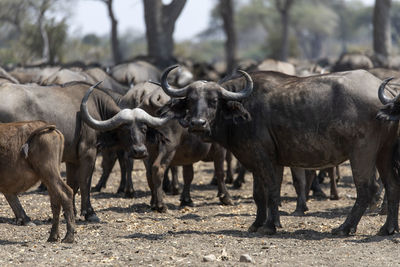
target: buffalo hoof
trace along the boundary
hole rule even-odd
[[[151,210],[161,213],[166,213],[167,211],[167,206],[162,203],[161,203],[157,205],[153,203],[151,203]]]
[[[66,234],[66,235],[62,241],[60,242],[65,243],[73,243],[74,241],[74,235],[72,234]]]
[[[337,195],[331,195],[330,198],[330,200],[339,200],[339,196]]]
[[[121,194],[126,192],[125,191],[124,188],[118,188],[117,193],[117,194]]]
[[[210,185],[218,185],[217,178],[214,176],[210,182]]]
[[[279,222],[281,221],[275,221],[274,224],[276,228],[283,228],[281,223]]]
[[[233,179],[232,175],[228,175],[227,173],[227,176],[225,180],[225,184],[232,184],[233,183]]]
[[[28,217],[24,219],[20,218],[17,218],[16,220],[16,224],[20,226],[35,226],[37,225],[33,223],[29,217]]]
[[[397,229],[398,232],[398,225],[396,228],[394,225],[390,225],[390,226],[386,223],[385,222],[384,226],[382,226],[378,233],[379,236],[382,236],[393,235]]]
[[[171,190],[171,194],[174,195],[179,195],[180,194],[180,190],[179,187],[172,187]]]
[[[272,227],[268,225],[263,225],[262,227],[258,228],[257,233],[259,233],[265,235],[272,235],[276,233],[276,228],[274,226]]]
[[[59,240],[59,236],[58,235],[56,236],[50,236],[47,241],[48,242],[57,242]]]
[[[220,196],[219,199],[222,204],[225,205],[231,206],[234,205],[234,204],[230,196],[228,195],[223,195],[225,196]]]
[[[248,232],[253,233],[258,231],[258,229],[262,226],[258,226],[258,225],[254,223],[248,228]]]
[[[87,222],[98,223],[100,222],[100,220],[96,214],[94,213],[86,215],[85,214],[85,219]]]
[[[332,230],[332,232],[333,235],[344,237],[349,236],[350,232],[351,231],[343,228],[343,227],[339,227]]]
[[[301,210],[296,210],[291,214],[294,216],[304,216],[305,215],[305,211]]]
[[[101,192],[101,188],[103,187],[97,185],[96,186],[91,188],[91,192]]]
[[[168,194],[174,195],[178,195],[180,194],[180,190],[179,186],[173,186],[170,184],[166,186],[163,186],[163,191]]]
[[[233,188],[236,189],[240,189],[242,186],[242,182],[237,180],[235,180],[233,184]]]
[[[188,206],[189,207],[193,207],[195,206],[192,200],[190,199],[182,199],[180,205],[182,207]]]
[[[135,196],[135,192],[133,191],[127,191],[124,193],[124,197],[127,198],[134,198]]]
[[[314,191],[313,193],[313,197],[319,199],[325,199],[327,198],[326,194],[322,191]]]

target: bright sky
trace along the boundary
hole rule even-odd
[[[95,33],[100,35],[109,33],[110,29],[110,24],[107,12],[106,5],[100,1],[96,0],[76,0],[76,7],[72,8],[73,15],[70,21],[70,32],[80,34]],[[218,0],[188,0],[179,18],[175,27],[174,38],[177,40],[184,40],[192,37],[207,27],[209,21],[210,11]],[[118,27],[120,33],[133,28],[141,32],[145,33],[145,25],[144,21],[142,0],[114,0],[114,12],[119,22]],[[371,5],[376,0],[361,0],[366,4]],[[170,2],[166,0],[163,2]]]
[[[104,34],[109,33],[110,29],[110,23],[106,6],[103,2],[95,0],[77,0],[76,7],[72,9],[74,15],[70,20],[70,32],[85,34],[89,33]],[[204,29],[208,26],[210,12],[216,1],[217,0],[188,0],[179,18],[175,27],[174,38],[178,40],[183,40],[192,37]],[[122,33],[128,29],[133,28],[145,33],[145,27],[142,0],[114,0],[114,12],[119,23],[118,26],[119,32]]]

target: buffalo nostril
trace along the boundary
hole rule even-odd
[[[194,126],[204,126],[206,124],[206,120],[202,119],[194,119],[196,120],[191,120],[191,125]]]

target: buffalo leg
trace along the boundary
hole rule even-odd
[[[226,162],[227,167],[226,174],[225,184],[229,184],[233,183],[233,178],[232,161],[232,153],[230,151],[226,150],[225,160]]]
[[[86,221],[94,222],[98,222],[100,221],[93,209],[91,205],[90,198],[90,187],[95,163],[96,155],[96,149],[89,149],[85,151],[80,151],[80,159],[79,164],[73,166],[74,170],[71,172],[77,174],[75,177],[68,177],[68,167],[67,170],[67,182],[72,181],[73,186],[71,186],[76,194],[78,188],[80,188],[81,194],[81,216],[85,216],[84,217]]]
[[[46,185],[49,190],[50,199],[53,216],[53,221],[49,239],[47,240],[50,242],[57,241],[59,237],[59,218],[61,206],[63,207],[64,211],[64,216],[66,221],[67,227],[67,231],[65,236],[62,242],[71,243],[74,241],[75,221],[72,201],[73,195],[73,191],[62,180],[59,175],[55,181],[46,181]]]
[[[358,224],[362,216],[365,212],[373,196],[378,189],[375,182],[373,178],[375,170],[374,158],[375,154],[371,151],[360,151],[358,154],[350,158],[350,162],[357,194],[357,197],[354,205],[350,213],[343,224],[337,228],[332,230],[332,233],[336,235],[345,236],[349,235],[351,233],[355,233]]]
[[[394,159],[390,158],[393,153],[388,152],[386,153],[381,153],[378,157],[377,165],[378,171],[383,183],[385,188],[385,192],[387,200],[387,216],[385,224],[381,228],[378,233],[380,235],[390,235],[399,230],[398,221],[399,201],[399,197],[400,187],[398,181],[398,167],[396,169],[396,175],[393,170],[393,163],[395,160],[397,167],[399,154],[398,147],[396,147],[395,155]]]
[[[178,167],[176,166],[172,166],[170,167],[171,173],[171,191],[172,195],[177,195],[179,194],[179,190],[178,173]]]
[[[117,151],[117,155],[120,166],[121,172],[121,179],[119,187],[117,193],[124,193],[126,198],[133,198],[134,196],[134,190],[133,185],[132,178],[133,160],[127,157],[126,153],[125,152],[121,150],[122,151]]]
[[[71,187],[73,191],[73,208],[75,217],[77,215],[77,211],[75,203],[75,197],[78,191],[79,187],[78,183],[76,180],[78,176],[78,172],[77,171],[78,169],[75,164],[69,163],[67,161],[66,166],[66,171],[67,181],[67,185]]]
[[[327,168],[328,175],[330,178],[330,199],[333,200],[337,200],[339,199],[339,195],[338,195],[336,179],[335,174],[335,168],[333,167],[331,168]]]
[[[151,159],[150,162],[149,169],[150,173],[148,173],[148,180],[149,186],[152,192],[152,196],[150,204],[152,209],[160,212],[164,212],[167,210],[167,206],[164,204],[163,197],[162,182],[164,174],[175,154],[175,151],[169,152],[164,145],[160,145],[158,150],[158,154],[155,159],[153,163]]]
[[[313,192],[313,197],[320,198],[326,198],[326,196],[322,189],[321,189],[318,177],[317,178],[316,171],[314,170],[306,170],[306,175],[310,175],[314,176],[314,178],[311,185],[311,189]],[[308,194],[307,195],[308,197]]]
[[[184,165],[183,168],[183,177],[184,183],[183,190],[181,196],[181,206],[189,206],[193,207],[194,205],[190,195],[190,189],[194,174],[193,169],[193,165]]]
[[[60,238],[59,233],[59,221],[61,206],[59,200],[54,194],[54,192],[49,193],[50,197],[50,201],[52,213],[53,214],[51,232],[50,230],[50,235],[47,241],[50,242],[56,242]]]
[[[164,192],[169,193],[170,193],[173,195],[178,195],[179,193],[178,173],[178,167],[176,166],[170,166],[164,174],[163,187]],[[168,174],[168,170],[172,171],[171,172],[171,175],[172,177],[170,181]]]
[[[294,211],[293,215],[299,215],[297,216],[304,215],[304,211],[308,211],[308,208],[306,204],[306,182],[305,171],[304,169],[296,168],[291,168],[293,182],[297,195],[297,202],[295,211]]]
[[[283,166],[276,166],[276,170],[275,171],[277,179],[276,188],[274,188],[270,187],[268,206],[267,216],[267,220],[266,224],[269,230],[270,228],[271,230],[272,226],[273,225],[278,228],[282,228],[280,221],[279,211],[280,197],[281,186],[283,177]]]
[[[226,150],[221,146],[214,143],[215,148],[214,157],[214,171],[217,178],[218,188],[218,196],[222,204],[227,205],[233,205],[233,203],[230,195],[226,187],[226,185],[224,181],[224,162]]]
[[[248,231],[251,232],[256,232],[264,223],[266,221],[267,215],[268,194],[264,184],[265,182],[263,179],[263,177],[255,173],[253,173],[253,197],[257,207],[256,218],[255,220],[249,228]]]
[[[15,214],[16,220],[17,225],[34,225],[31,221],[31,220],[26,214],[17,196],[18,195],[10,194],[4,194],[6,199],[14,213]]]
[[[91,189],[92,192],[100,192],[102,188],[106,188],[106,184],[107,182],[111,172],[115,164],[117,157],[116,153],[108,150],[104,150],[102,154],[102,164],[101,162],[102,170],[102,174],[96,186]]]
[[[117,151],[117,158],[119,163],[121,175],[120,183],[117,192],[117,194],[121,193],[125,193],[124,192],[126,185],[127,166],[127,162],[124,156],[124,151]]]
[[[245,183],[245,178],[246,168],[238,161],[237,165],[238,173],[238,174],[234,182],[233,183],[233,188],[237,189],[241,188],[242,184]]]

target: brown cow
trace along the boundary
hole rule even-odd
[[[72,202],[73,192],[71,188],[61,179],[60,172],[60,167],[64,146],[64,137],[62,133],[56,129],[54,125],[50,125],[42,121],[31,121],[29,122],[1,123],[0,126],[0,190],[5,196],[17,218],[24,218],[24,221],[30,221],[29,217],[25,213],[18,199],[17,194],[27,190],[39,181],[43,182],[48,189],[53,217],[51,232],[48,241],[50,242],[57,241],[59,237],[59,218],[61,207],[64,209],[67,226],[67,232],[63,241],[71,244],[74,240],[74,230],[75,226],[73,206]],[[17,220],[17,224],[23,223]]]

